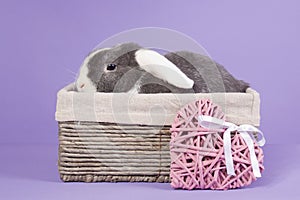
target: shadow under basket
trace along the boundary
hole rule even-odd
[[[78,93],[74,88],[74,84],[70,84],[58,92],[57,99],[56,118],[59,128],[59,155],[58,166],[61,180],[68,182],[72,181],[81,182],[117,182],[121,181],[132,182],[170,182],[169,174],[170,172],[170,150],[169,145],[171,137],[170,128],[178,111],[185,105],[198,99],[210,99],[221,107],[226,116],[226,120],[236,124],[250,124],[254,126],[259,126],[260,118],[259,113],[260,103],[259,94],[251,88],[247,89],[246,93],[208,93],[186,94],[172,94],[168,93],[160,94],[103,93]]]

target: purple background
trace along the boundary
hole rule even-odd
[[[146,195],[147,198],[168,197],[223,197],[233,198],[245,193],[245,197],[278,197],[279,199],[285,195],[300,195],[295,189],[299,179],[299,160],[294,158],[300,154],[298,124],[300,107],[297,103],[299,98],[300,28],[300,3],[296,0],[277,1],[265,0],[241,1],[237,0],[219,1],[142,1],[138,0],[126,1],[107,0],[103,1],[69,1],[53,0],[43,1],[30,1],[0,0],[0,57],[1,75],[0,122],[1,126],[0,155],[0,197],[22,198],[47,197],[77,198],[93,197],[98,199],[103,196],[128,198],[135,192],[139,198]],[[110,36],[124,30],[147,26],[154,26],[174,29],[189,35],[206,48],[213,58],[224,65],[234,75],[251,83],[252,87],[261,93],[261,128],[265,133],[269,144],[265,148],[267,169],[263,177],[250,188],[226,192],[195,191],[191,192],[179,191],[172,192],[168,184],[64,184],[59,181],[56,167],[58,135],[56,122],[54,118],[57,91],[74,80],[74,76],[70,71],[77,72],[82,61],[88,52],[100,42]]]

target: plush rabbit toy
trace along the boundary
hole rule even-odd
[[[223,66],[211,60],[209,57],[186,51],[174,52],[168,53],[164,56],[153,50],[143,48],[135,43],[124,43],[113,47],[94,50],[86,57],[81,67],[79,75],[76,83],[76,87],[79,92],[125,92],[148,93],[196,93],[219,92],[244,92],[250,86],[243,81],[235,79]]]

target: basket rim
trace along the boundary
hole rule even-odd
[[[57,94],[57,102],[55,116],[56,121],[83,121],[102,122],[128,124],[155,125],[171,125],[179,109],[192,101],[199,99],[210,99],[216,104],[220,105],[228,121],[237,124],[250,124],[256,126],[260,126],[260,96],[258,92],[251,88],[248,88],[245,93],[189,93],[178,94],[170,93],[148,94],[114,93],[104,93],[100,92],[92,93],[83,93],[75,91],[75,84],[71,83],[60,90]],[[158,112],[148,112],[156,105],[163,106],[165,113]],[[126,102],[125,109],[119,108],[124,105]],[[166,120],[155,120],[163,117]]]

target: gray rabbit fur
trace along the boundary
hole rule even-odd
[[[97,49],[93,51],[87,56],[82,65],[76,85],[78,91],[86,92],[90,91],[97,92],[126,92],[149,93],[197,93],[220,92],[245,92],[249,85],[243,81],[235,79],[223,66],[211,60],[209,57],[195,53],[187,51],[171,52],[164,55],[160,55],[149,50],[150,54],[158,57],[158,61],[154,62],[153,67],[161,59],[164,61],[173,63],[178,69],[175,69],[174,66],[162,70],[161,76],[159,70],[152,72],[151,66],[148,68],[144,68],[139,61],[137,56],[143,48],[137,44],[133,43],[124,43],[113,47],[105,49]],[[169,68],[172,68],[170,73],[172,77],[174,69],[185,82],[182,87],[172,83],[175,80],[168,81]],[[152,62],[145,51],[142,55],[146,55],[145,62]],[[159,77],[166,77],[167,81],[162,78]],[[191,87],[184,87],[189,84]],[[166,58],[168,61],[164,60]]]

